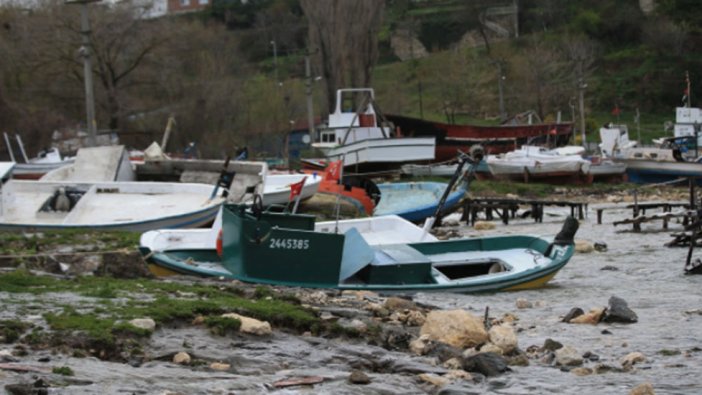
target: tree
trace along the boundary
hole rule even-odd
[[[309,45],[321,66],[326,88],[329,107],[333,109],[336,89],[346,87],[371,87],[371,74],[378,57],[377,39],[382,20],[384,5],[384,0],[301,0],[301,5],[309,23]]]

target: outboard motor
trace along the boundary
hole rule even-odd
[[[572,216],[568,216],[565,221],[561,230],[555,237],[553,243],[555,245],[567,245],[574,244],[574,237],[576,233],[579,228],[579,221]]]
[[[549,245],[544,254],[544,256],[550,256],[554,245],[563,246],[570,245],[574,244],[574,237],[579,227],[579,221],[572,216],[568,216],[565,221],[562,228],[559,232],[555,237],[553,242]]]

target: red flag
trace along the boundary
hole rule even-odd
[[[343,161],[339,160],[337,161],[331,162],[327,168],[326,169],[325,177],[325,181],[339,181],[342,166],[342,162]]]
[[[306,175],[300,182],[296,183],[290,184],[290,194],[289,201],[293,201],[293,199],[297,196],[301,194],[302,190],[303,187],[307,177]]]

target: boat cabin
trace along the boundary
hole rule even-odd
[[[370,88],[350,88],[337,90],[335,111],[329,115],[327,127],[319,130],[317,140],[312,146],[322,149],[349,144],[362,140],[388,138],[392,136],[392,129],[388,127],[379,125],[378,118],[374,105],[374,91]]]

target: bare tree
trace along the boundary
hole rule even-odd
[[[323,1],[309,0],[300,0],[301,5],[309,22],[309,30],[310,48],[317,50],[317,57],[322,66],[322,74],[325,78],[329,108],[333,108],[335,92],[339,87],[366,87],[371,85],[371,74],[378,57],[377,38],[381,23],[385,4],[383,0],[327,0]]]

